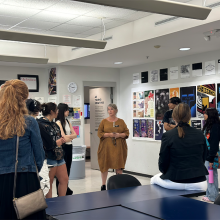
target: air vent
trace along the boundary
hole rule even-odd
[[[219,7],[220,6],[220,2],[217,2],[210,5],[205,6],[211,8]]]
[[[178,17],[174,16],[175,17],[172,17],[159,21],[155,23],[155,26],[161,25],[167,23],[181,18],[182,17]]]

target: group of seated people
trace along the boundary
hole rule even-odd
[[[41,105],[35,100],[28,99],[28,88],[25,83],[19,80],[10,80],[3,85],[0,91],[0,181],[1,185],[0,190],[0,219],[17,219],[16,213],[13,204],[14,173],[18,171],[15,197],[19,198],[40,189],[40,183],[37,177],[36,168],[40,171],[41,181],[41,186],[47,199],[52,197],[52,186],[55,175],[57,179],[57,190],[58,196],[70,195],[73,193],[68,187],[68,177],[70,170],[72,158],[72,145],[71,141],[76,138],[76,134],[67,118],[69,111],[68,105],[62,103],[58,105],[51,103],[45,103]],[[189,106],[184,103],[180,103],[179,99],[175,97],[175,99],[170,99],[170,108],[173,112],[165,114],[164,125],[167,132],[163,134],[159,156],[159,167],[160,173],[151,178],[151,184],[156,184],[168,189],[187,190],[203,190],[207,193],[202,199],[207,202],[214,202],[218,194],[218,176],[216,166],[216,156],[218,158],[220,130],[220,124],[217,110],[213,108],[206,108],[204,116],[206,122],[202,131],[192,128],[189,124],[191,117],[191,111]],[[124,133],[120,134],[114,134],[123,140],[126,147],[125,139],[129,136],[129,131],[124,123],[117,125],[118,121],[108,120],[104,122],[112,129],[112,123],[114,129],[122,129]],[[45,209],[30,215],[27,219],[46,219]],[[114,105],[108,107],[109,118],[116,118],[117,109]],[[213,169],[214,177],[214,182],[209,184],[208,167]],[[19,146],[18,155],[18,163],[17,170],[15,170],[16,147]],[[105,138],[105,133],[99,127],[99,135],[102,140]],[[116,147],[118,143],[112,136],[109,141]],[[44,116],[35,120],[40,110]],[[173,121],[167,119],[167,114],[171,115]],[[107,173],[103,178],[103,184],[105,184]],[[116,174],[122,174],[121,168]]]

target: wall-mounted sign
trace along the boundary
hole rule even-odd
[[[29,90],[29,92],[39,92],[39,79],[38,75],[20,75],[19,73],[18,78],[18,79],[24,82],[27,86]]]

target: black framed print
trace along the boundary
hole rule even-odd
[[[29,92],[39,92],[39,76],[37,75],[22,75],[18,74],[18,79],[24,82],[28,86]]]

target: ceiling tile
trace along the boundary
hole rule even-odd
[[[81,33],[90,29],[92,28],[90,27],[82,26],[74,25],[70,25],[65,24],[61,25],[50,30],[53,31],[58,31],[62,32],[77,33],[75,34]]]
[[[0,16],[0,25],[9,25],[13,26],[17,24],[23,20],[23,18],[10,17],[4,16]]]
[[[92,35],[85,34],[81,33],[83,34],[78,34],[77,33],[76,38],[86,38]]]
[[[72,33],[65,32],[51,31],[46,31],[45,34],[48,35],[60,36],[69,37],[76,37],[76,34]]]
[[[108,18],[119,18],[124,17],[130,15],[135,12],[135,11],[127,9],[123,9],[119,8],[105,6],[101,6],[100,8],[93,11],[85,14],[87,16],[89,16],[99,18],[105,17]]]
[[[2,3],[9,5],[17,6],[21,7],[37,9],[41,9],[39,10],[45,9],[59,2],[59,0],[6,0]]]
[[[25,8],[13,6],[6,5],[2,4],[0,8],[0,15],[5,16],[13,17],[17,17],[26,18],[31,16],[41,11],[38,10]]]
[[[105,25],[106,29],[106,30],[114,28],[125,24],[130,22],[131,21],[121,20],[116,20],[118,21],[113,21],[108,23]]]
[[[102,32],[102,29],[100,28],[93,28],[89,30],[81,33],[81,34],[90,36],[93,35],[97,34]]]
[[[102,6],[96,5],[80,2],[71,1],[67,0],[64,0],[47,9],[49,11],[51,11],[63,13],[75,14],[82,15],[89,12],[99,8]]]
[[[11,29],[10,30],[10,31],[21,32],[26,33],[41,34],[45,34],[45,30],[38,29],[32,28],[26,28],[15,26],[17,27],[15,27]]]
[[[101,19],[96,18],[92,17],[84,16],[80,16],[68,22],[68,24],[72,24],[85,26],[89,26],[94,27],[101,26],[102,24],[102,23]],[[106,23],[111,22],[108,20],[104,19],[105,24]]]
[[[134,12],[133,14],[120,18],[124,20],[134,21],[142,18],[145,17],[152,15],[152,13],[144,12],[136,11],[138,12]]]
[[[34,19],[30,19],[28,20],[27,20],[18,25],[20,27],[32,28],[46,30],[50,29],[59,25],[60,23],[49,22],[45,21],[41,21]]]
[[[46,21],[53,22],[63,23],[71,20],[72,19],[73,19],[79,16],[79,15],[70,14],[54,12],[50,11],[43,11],[34,16],[32,17],[35,19]]]

